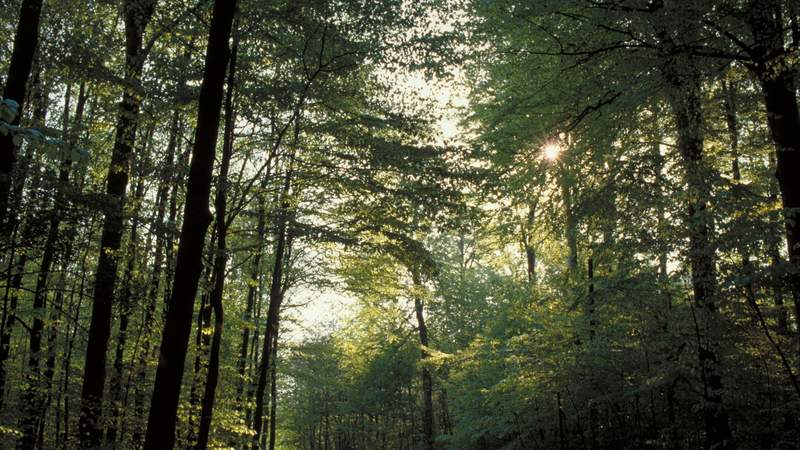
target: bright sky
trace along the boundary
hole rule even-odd
[[[331,288],[315,289],[300,287],[290,291],[288,301],[292,304],[301,305],[286,312],[298,322],[287,329],[289,339],[296,342],[316,334],[323,334],[351,314],[356,300],[347,294]],[[387,75],[397,80],[396,84],[408,95],[415,95],[422,99],[434,101],[437,110],[431,113],[440,116],[437,121],[441,137],[435,140],[439,143],[448,142],[458,142],[461,131],[459,124],[459,111],[468,105],[467,90],[454,82],[427,80],[420,74]]]

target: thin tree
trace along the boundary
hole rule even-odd
[[[299,140],[299,116],[295,123],[295,134],[291,152],[287,157],[287,167],[282,187],[279,214],[277,221],[275,252],[269,295],[269,300],[263,346],[261,356],[256,392],[256,406],[253,421],[253,428],[254,434],[252,444],[253,450],[257,450],[260,444],[265,406],[265,396],[270,366],[275,361],[272,361],[272,351],[273,339],[277,329],[280,311],[284,292],[282,288],[284,261],[287,250],[287,230],[290,217],[290,199],[296,146]]]

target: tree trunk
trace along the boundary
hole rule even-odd
[[[42,334],[44,327],[44,310],[46,299],[46,290],[38,284],[40,280],[37,280],[37,292],[35,292],[33,305],[33,318],[31,326],[27,330],[29,334],[29,348],[28,371],[25,375],[27,382],[22,404],[23,416],[20,421],[20,426],[23,430],[23,435],[18,443],[18,447],[26,448],[34,446],[38,427],[38,412],[42,406],[41,385],[41,375],[39,371],[39,362],[41,347]],[[37,106],[35,116],[40,116],[34,121],[38,124],[45,124],[46,105],[40,103],[41,109]],[[32,192],[36,192],[43,177],[38,177],[34,180]],[[49,255],[43,255],[51,260],[42,262],[49,268],[52,264],[53,252]],[[32,225],[33,218],[29,217],[26,221],[26,228]],[[29,246],[33,244],[34,237],[32,235]],[[29,228],[23,235],[31,232]]]
[[[47,342],[47,357],[45,365],[43,388],[46,398],[42,401],[39,409],[37,438],[36,440],[38,448],[44,448],[44,432],[48,410],[51,404],[53,395],[52,390],[52,384],[55,373],[57,351],[58,325],[60,323],[64,304],[64,287],[62,283],[57,292],[55,298],[55,308],[51,309],[49,330]]]
[[[800,112],[798,108],[794,72],[790,64],[776,60],[780,58],[790,58],[784,52],[784,31],[781,2],[754,1],[748,14],[752,32],[756,42],[752,50],[755,61],[754,73],[758,76],[762,88],[768,124],[776,149],[776,175],[781,195],[788,253],[791,268],[788,277],[793,296],[797,325],[800,326],[800,177],[796,176],[800,164]]]
[[[282,287],[284,260],[287,249],[287,229],[290,212],[289,196],[292,182],[294,159],[294,150],[298,141],[299,125],[295,122],[295,138],[292,153],[288,155],[287,168],[281,194],[281,203],[277,225],[275,254],[269,295],[270,299],[268,308],[260,368],[256,391],[256,406],[253,421],[254,436],[252,443],[253,450],[258,450],[260,443],[264,412],[264,399],[271,361],[273,338],[277,328],[277,324],[284,291]]]
[[[212,329],[211,323],[212,319],[212,308],[210,302],[210,291],[214,281],[214,263],[203,268],[202,285],[195,337],[195,355],[189,397],[187,431],[186,441],[188,447],[193,447],[197,440],[197,427],[195,421],[200,416],[201,406],[200,392],[202,383],[202,373],[207,363],[211,342],[211,338],[208,332]],[[214,226],[208,245],[206,260],[214,260],[216,251],[217,230]]]
[[[38,422],[43,419],[45,405],[38,379],[40,375],[38,365],[39,353],[41,349],[41,337],[44,325],[43,317],[46,300],[49,277],[56,254],[62,212],[65,208],[65,199],[64,190],[69,180],[69,175],[71,167],[71,151],[68,146],[64,146],[62,159],[59,170],[59,174],[54,203],[51,210],[47,236],[45,242],[35,288],[33,305],[34,313],[34,318],[30,340],[29,382],[26,390],[24,408],[26,412],[22,422],[23,436],[21,444],[24,448],[32,447],[36,441],[39,426]],[[66,138],[69,127],[69,116],[71,104],[71,85],[68,85],[65,96],[63,122],[63,132]]]
[[[144,31],[153,14],[156,0],[126,0],[124,4],[126,45],[125,66],[125,85],[117,119],[116,136],[106,180],[107,202],[92,300],[92,310],[81,395],[81,412],[79,422],[80,441],[83,447],[98,447],[102,438],[102,428],[99,422],[102,406],[102,398],[106,375],[106,353],[111,330],[113,294],[117,278],[118,251],[120,247],[123,229],[123,217],[130,162],[137,129],[141,95],[137,92],[145,57],[142,45]]]
[[[27,164],[15,180],[13,196],[15,201],[12,207],[15,213],[9,217],[8,227],[0,239],[8,237],[10,246],[8,270],[6,279],[11,281],[11,289],[7,287],[4,295],[3,309],[2,336],[0,340],[0,406],[2,406],[6,377],[6,364],[10,354],[11,329],[16,318],[15,314],[25,266],[28,260],[29,252],[25,250],[33,246],[36,237],[33,225],[35,211],[37,207],[35,198],[31,198],[27,213],[27,217],[18,244],[13,241],[18,222],[16,210],[21,209],[24,186],[28,173]],[[37,100],[34,110],[34,124],[43,125],[46,119],[47,109],[46,95],[41,94],[43,89],[37,72],[33,82]],[[35,176],[31,186],[31,192],[37,192],[42,180],[42,176]],[[34,156],[34,146],[28,146],[26,161],[30,162]],[[22,250],[15,264],[11,264],[18,249]],[[12,268],[16,269],[15,273]]]
[[[773,213],[769,215],[769,232],[767,240],[767,251],[770,261],[770,268],[773,276],[771,281],[774,301],[777,311],[777,329],[780,334],[785,335],[789,335],[789,316],[787,308],[785,306],[784,295],[785,281],[783,277],[775,276],[780,272],[780,267],[783,263],[780,251],[780,243],[783,226],[780,214]],[[776,203],[778,198],[777,187],[777,181],[770,184],[770,201]],[[771,167],[775,166],[774,158],[771,158]]]
[[[248,288],[246,304],[246,308],[244,314],[244,325],[239,353],[239,359],[237,363],[237,369],[240,379],[237,388],[237,402],[243,407],[241,403],[244,393],[245,386],[249,384],[246,373],[248,354],[248,350],[250,343],[250,331],[253,326],[252,321],[256,300],[261,282],[261,264],[265,242],[264,238],[266,226],[266,200],[263,192],[266,188],[266,183],[269,177],[268,173],[264,175],[258,196],[259,204],[257,213],[256,242],[255,253],[253,257],[251,272],[248,282]]]
[[[185,169],[188,165],[190,149],[191,145],[189,145],[184,152],[178,152],[179,157],[175,164],[173,172],[171,176],[172,184],[172,188],[169,199],[169,213],[165,230],[165,259],[162,319],[165,320],[169,307],[169,303],[172,293],[172,281],[174,280],[175,266],[175,256],[174,247],[175,241],[178,236],[178,207],[177,202],[178,198],[179,188],[188,174],[184,173]],[[178,135],[179,139],[182,134],[182,123],[180,126],[181,130]]]
[[[4,99],[15,100],[19,106],[18,113],[12,124],[17,125],[20,121],[26,96],[27,84],[31,72],[39,38],[39,25],[43,0],[23,0],[21,5],[18,23],[14,40],[12,53],[8,69],[8,74],[3,94]],[[6,229],[9,197],[12,183],[14,165],[16,160],[16,146],[10,133],[9,135],[0,135],[0,226],[3,230],[2,237],[7,237]]]
[[[269,423],[269,450],[275,450],[276,440],[277,416],[277,397],[278,393],[277,388],[277,360],[279,337],[279,322],[275,328],[275,333],[273,338],[272,359],[272,363],[270,368],[271,376],[270,408]]]
[[[590,255],[587,261],[587,279],[588,283],[587,304],[588,327],[589,343],[594,342],[596,334],[595,302],[594,261],[594,256]],[[589,449],[593,450],[598,448],[599,434],[598,418],[599,414],[597,400],[592,396],[588,401]],[[597,385],[597,375],[589,364],[589,382],[592,387],[592,393],[598,392]],[[590,352],[592,351],[590,346]]]
[[[209,204],[211,181],[226,71],[230,55],[229,42],[237,1],[215,0],[207,47],[203,81],[201,87],[196,128],[180,240],[170,301],[163,330],[159,361],[152,397],[144,448],[154,450],[174,447],[177,410],[197,288],[202,268],[202,251],[207,229],[211,219]]]
[[[427,328],[425,322],[423,306],[423,302],[419,295],[415,292],[414,297],[415,311],[418,327],[419,338],[421,350],[422,372],[421,376],[422,382],[422,390],[423,404],[422,419],[424,446],[425,450],[432,450],[434,447],[434,419],[432,389],[432,377],[430,371],[425,365],[425,361],[429,356],[428,345],[429,345]],[[422,285],[419,273],[416,268],[412,269],[413,289],[422,289]]]
[[[10,356],[11,340],[14,322],[16,321],[16,311],[19,300],[19,291],[28,257],[27,252],[17,257],[13,270],[9,270],[9,275],[14,274],[10,278],[10,287],[5,290],[4,299],[4,318],[2,334],[0,338],[0,407],[4,406],[7,376],[7,364]]]
[[[128,328],[131,311],[132,290],[134,282],[133,278],[138,264],[138,231],[140,223],[139,215],[144,194],[144,169],[139,172],[133,199],[134,207],[133,216],[126,257],[127,261],[118,298],[119,310],[119,322],[112,377],[110,381],[109,393],[111,404],[111,411],[108,427],[106,431],[106,442],[113,447],[118,438],[119,417],[123,404],[123,381],[125,369],[124,358],[125,349],[128,339]],[[144,165],[144,156],[147,152],[149,146],[146,144],[142,146],[141,164]],[[149,142],[153,131],[152,127],[146,134],[145,143]]]
[[[49,389],[55,372],[56,354],[56,338],[62,327],[61,321],[67,278],[68,269],[72,263],[74,252],[74,242],[76,234],[76,223],[69,222],[64,234],[63,252],[60,257],[62,271],[60,275],[56,295],[56,301],[58,313],[57,320],[50,324],[49,351],[47,363],[46,380]],[[65,337],[64,341],[65,347],[61,366],[62,370],[62,379],[58,386],[55,398],[55,410],[53,439],[55,447],[62,447],[61,430],[62,411],[61,406],[62,398],[66,398],[66,390],[68,385],[72,345],[75,340],[67,338],[70,334],[68,325],[63,333]],[[68,132],[68,114],[65,114],[64,129],[65,141],[71,145],[77,145],[79,136],[83,123],[83,118],[86,102],[88,98],[85,81],[81,81],[78,96],[74,119]],[[70,294],[67,309],[71,311],[74,305],[74,294]],[[40,427],[40,448],[43,438],[44,427]],[[67,203],[66,208],[62,205],[62,209],[71,208]],[[83,287],[83,281],[81,277],[81,291]],[[66,417],[66,401],[64,414]],[[41,414],[46,414],[46,408]],[[48,404],[52,401],[48,397]],[[79,297],[78,304],[82,301]]]
[[[214,328],[211,344],[207,374],[201,409],[198,438],[195,450],[203,450],[207,448],[219,375],[221,336],[223,331],[223,297],[228,254],[226,239],[229,225],[226,220],[228,174],[233,153],[235,117],[233,97],[235,81],[238,43],[237,23],[233,27],[234,39],[232,45],[228,73],[225,107],[225,113],[222,155],[218,177],[215,203],[216,225],[218,231],[216,252],[213,265],[214,275],[214,285],[209,299],[214,315]]]
[[[703,386],[703,414],[706,436],[706,448],[729,449],[733,444],[727,413],[722,400],[723,386],[719,356],[720,336],[720,320],[715,301],[716,291],[715,249],[711,241],[711,216],[707,208],[710,190],[707,180],[708,175],[703,158],[704,135],[703,130],[701,79],[693,67],[694,61],[689,61],[688,69],[676,74],[676,67],[667,67],[664,72],[672,90],[670,100],[677,129],[677,144],[683,164],[688,192],[689,261],[697,325],[696,329],[699,361]]]

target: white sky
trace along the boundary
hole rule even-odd
[[[341,323],[354,312],[356,299],[345,292],[340,292],[333,288],[312,289],[307,287],[299,287],[288,292],[287,302],[296,305],[304,305],[291,308],[285,312],[298,322],[286,328],[288,340],[296,342],[318,334],[324,334],[336,325]],[[396,85],[409,94],[425,100],[433,100],[437,110],[431,113],[439,117],[438,121],[440,137],[435,140],[439,143],[461,141],[457,138],[461,132],[459,125],[459,111],[468,105],[467,90],[454,81],[428,80],[421,74],[398,74],[390,75],[397,80]]]

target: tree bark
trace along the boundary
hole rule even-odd
[[[3,95],[4,99],[10,99],[16,101],[19,106],[17,117],[11,122],[15,125],[19,124],[23,109],[26,95],[28,79],[30,75],[38,43],[40,18],[43,0],[23,0],[21,6],[6,83]],[[0,134],[0,228],[3,228],[3,237],[7,236],[6,230],[9,196],[12,183],[14,165],[16,160],[16,147],[10,134],[4,136]]]
[[[128,182],[130,161],[136,136],[141,98],[138,88],[146,55],[142,49],[144,31],[154,12],[156,0],[126,0],[124,4],[126,45],[125,66],[125,84],[117,121],[116,135],[106,182],[107,203],[100,245],[100,252],[96,271],[94,292],[92,299],[92,310],[81,394],[81,412],[79,421],[80,445],[90,448],[99,446],[102,437],[102,427],[98,422],[101,414],[102,398],[106,375],[106,355],[111,328],[113,295],[117,277],[118,252],[122,238],[125,198]]]
[[[224,108],[225,113],[222,155],[218,178],[215,205],[217,236],[217,246],[213,264],[214,276],[214,285],[209,298],[210,304],[214,314],[214,329],[212,337],[206,380],[201,409],[198,438],[195,450],[206,450],[208,443],[216,392],[219,377],[220,351],[224,320],[223,297],[228,254],[226,238],[229,224],[226,217],[227,205],[228,174],[233,153],[235,116],[233,97],[234,93],[238,44],[237,23],[233,27],[234,39],[232,45],[228,73],[226,99]]]
[[[184,211],[184,219],[182,227],[171,296],[163,331],[159,360],[152,397],[144,448],[154,450],[174,447],[177,410],[197,288],[202,268],[202,251],[206,233],[211,220],[209,205],[211,181],[226,71],[230,55],[229,42],[237,1],[215,0],[207,47],[203,80],[200,93],[197,122]]]

